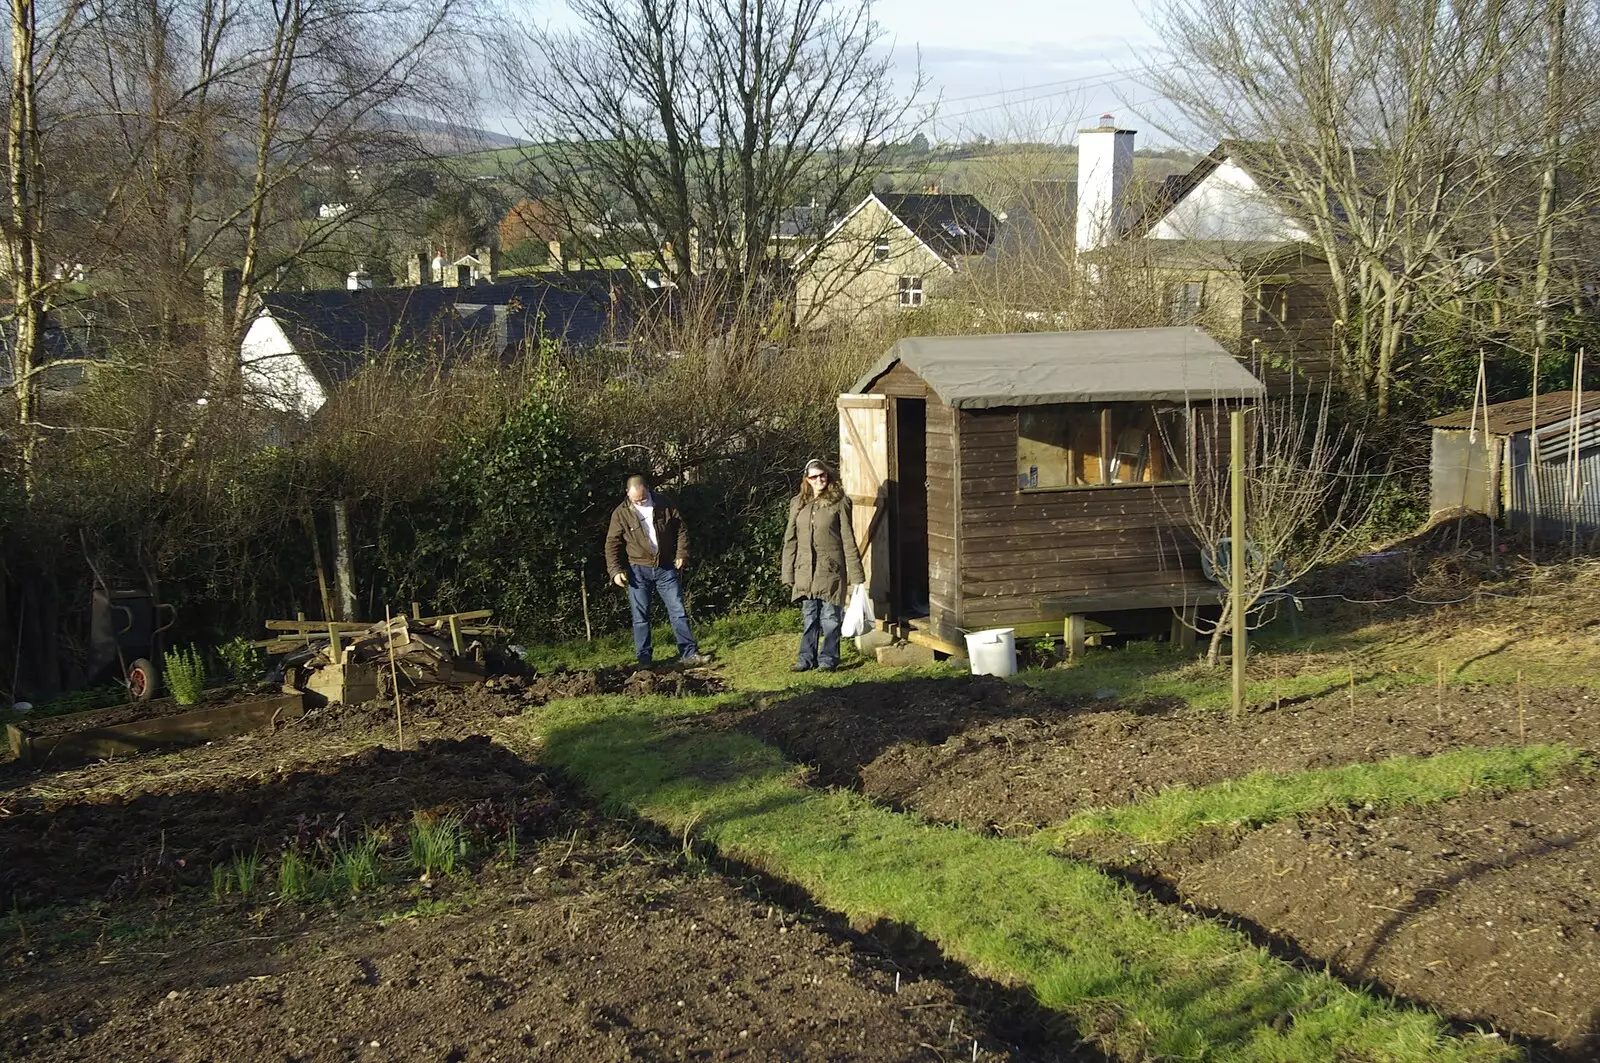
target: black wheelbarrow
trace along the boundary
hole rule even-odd
[[[175,606],[160,602],[148,591],[95,588],[92,598],[90,645],[90,672],[97,680],[114,668],[119,681],[127,687],[131,700],[140,701],[153,697],[159,685],[160,670],[156,664],[161,658],[161,636],[175,624],[176,612]]]

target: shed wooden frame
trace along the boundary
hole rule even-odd
[[[1030,490],[1018,485],[1018,409],[1060,401],[1060,392],[979,395],[984,385],[954,387],[917,354],[940,340],[901,341],[839,401],[842,480],[855,506],[855,528],[879,620],[911,641],[963,656],[965,632],[1011,626],[1022,637],[1062,634],[1074,653],[1096,632],[1131,629],[1171,631],[1173,638],[1191,641],[1196,608],[1221,601],[1222,589],[1202,575],[1199,549],[1187,516],[1191,488],[1181,481]],[[1153,329],[963,338],[978,359],[992,349],[995,376],[1004,378],[1009,359],[1036,373],[1041,355],[1059,376],[1075,379],[1074,357],[1085,351],[1114,352],[1165,349],[1169,362],[1150,371],[1170,378],[1172,356],[1203,368],[1216,383],[1194,389],[1188,398],[1207,407],[1259,400],[1263,386],[1236,360],[1197,329]],[[1141,395],[1139,366],[1129,364],[1112,357],[1121,388],[1112,401],[1172,402],[1172,380],[1153,379]],[[1094,365],[1084,365],[1083,377],[1094,376]]]

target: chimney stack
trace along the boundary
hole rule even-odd
[[[1125,224],[1126,191],[1132,175],[1135,131],[1117,127],[1113,114],[1103,114],[1099,126],[1079,131],[1077,170],[1076,247],[1080,252],[1104,246],[1119,238]]]
[[[478,272],[478,280],[486,284],[494,284],[500,270],[499,249],[488,246],[476,248],[475,256],[480,264]]]
[[[206,306],[204,334],[213,392],[223,393],[230,390],[239,367],[240,352],[236,317],[242,284],[242,273],[238,267],[215,265],[204,269],[203,288]]]
[[[417,252],[407,256],[406,263],[406,282],[409,287],[419,287],[427,283],[427,279],[430,275],[429,261],[426,253]]]

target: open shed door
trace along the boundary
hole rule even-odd
[[[852,501],[854,529],[875,611],[880,618],[890,616],[890,541],[888,533],[888,445],[887,400],[885,396],[866,394],[845,394],[838,398],[840,425],[840,466],[841,486]]]

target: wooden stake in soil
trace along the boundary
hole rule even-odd
[[[586,564],[580,567],[580,593],[582,610],[585,624],[586,638],[587,643],[593,641],[592,631],[588,603],[586,572]]]
[[[1233,668],[1231,716],[1236,721],[1242,718],[1244,707],[1248,640],[1244,594],[1244,568],[1246,557],[1244,479],[1244,410],[1236,409],[1230,412],[1231,443],[1230,466],[1231,506],[1231,538],[1229,551],[1232,617],[1232,658]]]
[[[1537,546],[1539,531],[1539,480],[1538,411],[1540,347],[1536,345],[1533,352],[1531,414],[1532,429],[1530,433],[1529,476],[1532,502],[1529,515],[1529,560],[1531,565],[1537,566]]]
[[[1444,662],[1440,657],[1437,661],[1436,678],[1436,720],[1442,723],[1442,702],[1445,678]]]
[[[1356,719],[1355,696],[1355,679],[1353,666],[1349,671],[1348,696],[1351,722],[1354,723]]]
[[[385,637],[391,673],[391,681],[394,697],[397,734],[397,748],[404,749],[402,713],[396,661],[393,642],[392,619],[390,607],[386,604],[386,622]]]
[[[302,522],[311,544],[314,566],[316,573],[324,620],[331,621],[336,620],[336,609],[323,558],[320,538],[317,530],[313,512],[308,508],[302,510]]]
[[[1526,728],[1525,723],[1526,697],[1523,671],[1519,669],[1517,675],[1518,705],[1519,739],[1520,744],[1526,745]]]

